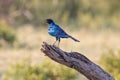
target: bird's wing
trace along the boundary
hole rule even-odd
[[[55,26],[57,26],[57,30],[56,33],[59,37],[66,38],[68,37],[68,35],[62,28],[57,25]]]

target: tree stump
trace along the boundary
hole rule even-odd
[[[44,54],[53,60],[59,63],[71,68],[76,70],[85,76],[90,80],[114,80],[114,79],[111,75],[106,72],[100,67],[91,61],[86,57],[80,53],[76,52],[66,52],[57,47],[53,45],[50,45],[45,42],[44,41],[41,49],[41,50]]]

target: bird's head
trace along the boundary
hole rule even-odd
[[[46,23],[48,23],[49,24],[55,22],[51,19],[46,19]]]

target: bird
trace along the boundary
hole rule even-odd
[[[76,42],[81,42],[70,35],[68,34],[58,25],[51,19],[46,19],[46,23],[48,24],[48,33],[52,36],[56,38],[56,41],[52,44],[55,45],[55,44],[58,40],[58,45],[59,47],[60,39],[63,38],[70,38]]]

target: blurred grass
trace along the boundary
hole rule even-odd
[[[77,28],[84,27],[92,29],[110,28],[116,29],[120,29],[120,22],[119,24],[120,18],[120,4],[119,6],[120,1],[118,0],[103,0],[99,1],[95,0],[71,0],[73,1],[65,0],[43,0],[30,0],[32,1],[24,0],[1,0],[0,3],[0,19],[5,19],[7,23],[12,24],[10,25],[17,26],[26,24],[30,24],[35,26],[36,27],[42,27],[44,24],[45,26],[44,21],[46,18],[50,18],[54,19],[57,23],[67,25],[75,25],[70,27]]]
[[[20,63],[19,63],[12,65],[11,66],[11,67],[6,73],[3,78],[3,80],[77,80],[77,79],[79,75],[78,73],[73,70],[71,70],[71,69],[61,65],[62,66],[58,66],[61,64],[56,64],[52,62],[48,61],[50,60],[45,60],[43,64],[39,65],[41,64],[37,65],[31,65],[31,62],[30,57],[26,59],[25,59]]]
[[[9,44],[12,45],[13,45],[14,41],[15,43],[16,38],[14,37],[16,37],[14,33],[14,31],[9,25],[8,26],[4,20],[2,21],[0,21],[0,38],[1,42],[0,40],[0,46],[2,46],[4,40],[5,41]],[[2,41],[2,39],[3,39],[3,40]]]
[[[115,79],[115,80],[119,80],[120,78],[120,74],[119,76],[120,72],[120,64],[119,66],[120,62],[120,48],[119,50],[115,50],[115,51],[112,49],[108,49],[108,51],[107,49],[101,57],[100,62],[103,68],[112,75]]]

